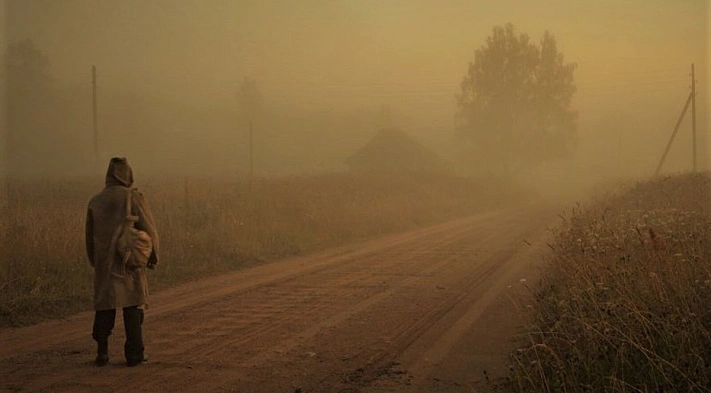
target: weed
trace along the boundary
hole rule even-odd
[[[711,239],[711,176],[707,174],[689,174],[640,183],[617,195],[608,196],[585,207],[578,206],[570,211],[553,247],[553,252],[534,297],[531,325],[521,348],[512,355],[513,371],[511,381],[515,391],[534,392],[711,392]]]
[[[137,184],[146,196],[155,217],[161,239],[161,261],[156,271],[150,272],[151,290],[158,290],[178,283],[366,238],[409,229],[480,211],[521,197],[521,191],[509,184],[477,181],[462,178],[419,175],[402,175],[395,177],[370,175],[329,174],[316,176],[297,176],[274,178],[257,178],[252,181],[219,179],[150,179]],[[91,196],[100,190],[101,183],[84,179],[69,179],[62,181],[29,182],[13,180],[7,200],[7,220],[0,221],[0,245],[3,257],[0,263],[0,325],[14,325],[31,323],[47,317],[60,317],[76,311],[91,309],[92,271],[86,259],[84,247],[84,224],[86,204]]]

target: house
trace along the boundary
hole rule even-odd
[[[355,172],[402,173],[408,172],[431,173],[442,172],[448,170],[449,164],[441,158],[433,151],[423,145],[399,129],[393,128],[386,128],[379,131],[369,142],[348,158],[344,162],[348,169]]]

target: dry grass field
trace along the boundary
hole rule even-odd
[[[586,206],[577,206],[564,217],[565,223],[552,247],[553,253],[540,285],[535,291],[535,300],[530,308],[533,322],[519,350],[512,355],[513,365],[511,384],[523,392],[711,392],[711,238],[711,176],[689,174],[643,182]]]
[[[155,291],[182,282],[363,239],[443,221],[512,202],[523,196],[520,189],[508,184],[459,178],[418,175],[388,176],[332,174],[302,177],[260,178],[252,182],[214,179],[139,179],[137,186],[144,192],[153,211],[161,237],[161,263],[150,275],[151,289]],[[3,258],[0,262],[0,326],[21,325],[91,309],[92,271],[86,259],[84,247],[84,224],[86,203],[104,185],[95,179],[68,179],[44,181],[12,181],[8,187],[5,218],[0,221],[0,232]]]

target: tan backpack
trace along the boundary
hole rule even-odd
[[[122,262],[123,268],[134,269],[146,267],[153,249],[152,241],[149,235],[144,231],[135,228],[135,223],[139,221],[139,217],[132,214],[132,195],[135,190],[130,188],[127,198],[126,218],[121,228],[119,236],[117,240],[117,250]]]

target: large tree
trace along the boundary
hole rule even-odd
[[[243,81],[237,91],[237,97],[242,116],[249,122],[258,121],[263,109],[263,97],[257,86],[256,79],[249,77],[244,77]]]
[[[13,99],[21,99],[30,96],[34,98],[46,92],[52,83],[52,77],[50,71],[50,64],[47,55],[40,51],[30,39],[25,39],[8,45],[6,55],[6,61],[8,77],[8,92]]]
[[[481,48],[476,50],[474,61],[469,64],[468,71],[461,84],[461,93],[457,97],[458,135],[468,142],[467,161],[487,170],[512,175],[525,167],[535,166],[549,159],[562,156],[569,150],[576,130],[576,113],[571,107],[571,99],[576,90],[573,77],[576,65],[564,62],[563,54],[558,52],[554,36],[546,31],[538,45],[532,42],[527,34],[518,34],[512,24],[493,28],[492,34]]]
[[[47,129],[52,126],[52,118],[48,114],[53,108],[52,96],[53,92],[53,81],[50,64],[47,55],[40,51],[30,39],[8,44],[4,58],[6,67],[4,71],[7,82],[6,98],[7,122],[8,131],[7,138],[7,157],[11,171],[20,170],[28,171],[32,167],[29,162],[34,162],[52,147],[47,136]]]

